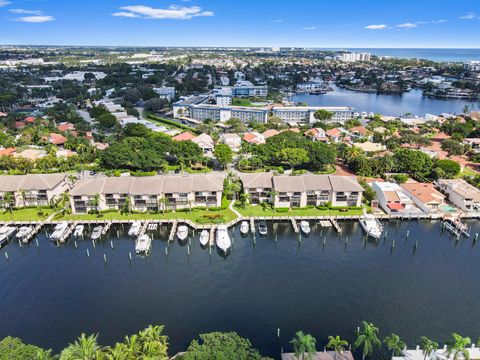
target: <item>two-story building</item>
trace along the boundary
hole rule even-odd
[[[467,212],[480,212],[480,190],[473,186],[469,184],[463,179],[438,179],[437,182],[437,186],[442,192],[448,196],[448,200],[454,205],[460,209]]]

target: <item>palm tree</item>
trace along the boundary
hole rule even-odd
[[[164,214],[166,205],[167,205],[168,201],[169,200],[165,197],[163,196],[158,199],[158,205],[157,203],[158,209],[162,211],[162,214]]]
[[[367,321],[362,321],[363,329],[358,333],[357,338],[354,344],[354,348],[362,347],[362,360],[365,360],[366,357],[372,354],[375,348],[381,346],[381,342],[378,337],[378,328],[374,324],[366,322]]]
[[[404,349],[405,349],[406,345],[400,338],[397,334],[392,333],[391,335],[385,337],[384,342],[387,345],[388,349],[392,351],[392,358],[396,355],[400,355]]]
[[[337,354],[341,355],[344,350],[345,352],[345,347],[348,346],[348,342],[346,340],[342,340],[339,335],[335,336],[336,337],[330,336],[328,337],[329,341],[326,347],[335,351],[335,359],[337,358]]]
[[[92,199],[90,201],[90,205],[93,207],[95,207],[95,211],[98,212],[98,210],[100,199],[100,194],[96,193],[97,194],[94,194]]]
[[[428,338],[429,337],[422,336],[421,339],[421,346],[420,346],[424,355],[424,360],[426,360],[427,356],[430,356],[434,351],[438,349],[438,343]]]
[[[93,334],[87,337],[83,332],[80,337],[72,344],[63,350],[60,356],[60,360],[95,360],[97,356],[98,351],[101,349],[97,342],[98,334]]]
[[[316,339],[312,335],[308,334],[304,334],[303,331],[298,331],[295,337],[290,342],[293,346],[296,358],[298,358],[312,360],[316,352],[315,343],[316,345]],[[306,359],[305,353],[307,353]]]
[[[448,344],[448,348],[447,353],[449,357],[453,355],[452,360],[456,360],[462,357],[463,359],[468,360],[470,359],[470,354],[466,347],[471,344],[471,339],[468,337],[463,337],[457,333],[452,333],[452,340]]]
[[[53,355],[52,354],[52,350],[50,349],[46,350],[42,349],[38,349],[37,354],[36,352],[35,360],[53,360],[57,358],[57,356]]]

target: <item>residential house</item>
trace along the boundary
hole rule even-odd
[[[192,142],[196,143],[203,151],[204,155],[208,157],[212,157],[213,155],[214,145],[215,147],[214,142],[211,136],[205,133],[203,133],[198,136],[192,139]]]
[[[416,207],[412,199],[406,195],[401,187],[397,183],[387,182],[372,182],[372,188],[376,193],[376,198],[380,206],[387,214],[394,213],[401,213],[405,214],[418,213],[422,211]]]
[[[59,146],[63,145],[67,142],[67,138],[64,136],[60,134],[54,133],[50,133],[48,140],[51,144]]]
[[[172,138],[175,141],[186,141],[191,140],[195,138],[195,136],[189,132],[184,132],[182,133],[177,135]]]
[[[27,175],[0,175],[0,198],[2,207],[5,207],[5,201],[7,194],[10,194],[11,201],[10,205],[17,207],[47,206],[60,197],[61,194],[68,190],[68,187],[66,174],[29,174]]]
[[[378,152],[386,150],[386,146],[382,144],[378,143],[375,143],[368,141],[360,143],[353,143],[353,147],[354,146],[368,153]]]
[[[171,175],[147,177],[109,177],[86,179],[78,181],[70,192],[70,199],[73,213],[85,213],[97,210],[101,211],[110,209],[121,210],[127,207],[135,211],[157,211],[166,209],[171,210],[199,207],[221,207],[222,199],[224,175],[219,173],[212,173],[199,175]]]
[[[241,146],[241,142],[242,140],[238,134],[232,133],[226,133],[228,134],[224,134],[220,135],[220,142],[227,145],[235,152],[236,152],[240,151]]]
[[[325,130],[321,128],[311,128],[304,133],[305,136],[309,137],[314,141],[318,141],[327,142],[328,140]]]
[[[277,135],[280,133],[278,130],[274,129],[269,129],[264,132],[263,133],[264,138],[267,139],[270,137]]]
[[[261,144],[265,143],[265,137],[261,134],[257,132],[247,132],[249,133],[245,133],[243,137],[243,140],[249,143],[256,144]]]
[[[436,213],[442,211],[442,207],[445,202],[445,196],[436,189],[432,183],[417,183],[405,183],[401,185],[404,192],[420,209],[426,213]]]
[[[480,190],[473,186],[469,184],[463,179],[439,179],[436,184],[439,189],[448,196],[448,200],[457,207],[462,210],[468,212],[476,212],[480,211]]]

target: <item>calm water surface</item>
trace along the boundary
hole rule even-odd
[[[462,113],[464,106],[467,105],[476,109],[480,108],[480,102],[476,101],[459,99],[439,99],[424,97],[421,90],[415,89],[401,95],[393,95],[366,93],[356,92],[332,86],[336,90],[322,95],[298,94],[290,98],[295,102],[304,102],[311,106],[345,106],[354,107],[356,112],[371,112],[394,116],[401,116],[407,113],[423,116],[428,113],[436,115],[443,113],[457,114]]]
[[[278,358],[281,345],[289,351],[289,342],[298,328],[311,333],[318,339],[318,349],[323,348],[327,336],[339,334],[352,341],[357,326],[364,319],[374,322],[381,330],[381,336],[395,331],[413,347],[423,334],[443,342],[453,330],[477,339],[480,334],[480,313],[477,308],[480,297],[480,244],[464,238],[457,242],[447,233],[441,233],[439,222],[407,222],[393,221],[385,224],[388,234],[386,239],[365,242],[361,227],[354,222],[342,223],[343,235],[313,225],[311,236],[299,238],[288,223],[269,224],[269,236],[262,238],[257,233],[255,244],[252,237],[241,237],[238,228],[234,229],[235,240],[233,249],[227,258],[200,247],[197,236],[191,238],[190,257],[187,247],[177,243],[167,244],[168,228],[156,232],[151,255],[146,258],[134,256],[130,263],[127,254],[134,251],[134,240],[127,238],[121,228],[118,239],[114,227],[110,232],[113,236],[98,243],[95,250],[89,240],[80,240],[76,250],[72,239],[63,247],[54,247],[42,232],[38,238],[40,246],[19,247],[17,243],[11,243],[2,249],[0,256],[0,337],[8,335],[18,336],[28,342],[59,350],[81,333],[100,333],[99,341],[104,344],[111,344],[151,324],[165,324],[171,342],[170,353],[185,349],[193,337],[202,332],[233,330],[251,339],[254,345],[265,354]],[[472,232],[480,231],[479,223],[472,221]],[[276,340],[276,328],[281,328],[281,338]],[[6,250],[9,256],[9,262],[3,257]],[[418,239],[418,248],[414,253],[414,244]],[[103,254],[107,255],[107,265],[103,260]],[[111,239],[115,249],[109,248]],[[86,248],[92,256],[86,256]],[[395,238],[395,247],[390,246]]]

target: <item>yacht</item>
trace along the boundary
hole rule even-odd
[[[177,237],[182,241],[183,241],[187,238],[188,234],[188,227],[185,225],[180,225],[177,230]]]
[[[261,222],[258,227],[258,228],[260,235],[267,235],[268,231],[268,229],[266,223],[267,222]]]
[[[8,226],[4,226],[0,228],[0,245],[2,245],[8,241],[11,235],[15,232],[16,228],[14,227]]]
[[[84,229],[84,225],[80,224],[81,225],[77,225],[74,230],[74,234],[73,235],[78,238],[83,236]]]
[[[133,222],[128,232],[128,236],[133,237],[138,236],[139,233],[141,229],[141,222],[137,221]]]
[[[364,214],[359,220],[360,223],[363,228],[367,234],[367,235],[376,239],[380,238],[383,231],[383,227],[379,220],[373,215],[371,214]]]
[[[216,236],[216,243],[217,245],[222,251],[227,252],[228,250],[231,246],[231,241],[229,236],[227,227],[224,225],[220,225],[217,227]]]
[[[20,227],[16,235],[17,240],[18,239],[22,239],[26,237],[32,233],[33,229],[33,227],[29,226],[23,226],[21,227]]]
[[[136,254],[147,254],[150,252],[151,244],[151,238],[146,234],[144,234],[137,239],[135,248]]]
[[[300,222],[300,227],[303,233],[305,234],[309,234],[311,230],[310,231],[310,227],[309,222],[304,220]]]
[[[61,222],[56,225],[53,232],[50,236],[50,239],[56,241],[56,240],[60,240],[64,235],[68,229],[68,225],[69,226],[67,222]]]
[[[99,225],[94,228],[91,235],[91,239],[93,240],[97,240],[101,237],[102,233],[103,227]]]
[[[203,230],[200,234],[200,243],[202,246],[206,246],[208,244],[209,238],[209,232],[207,230]]]
[[[242,221],[240,228],[240,232],[243,234],[247,234],[249,231],[249,225],[248,221]]]

